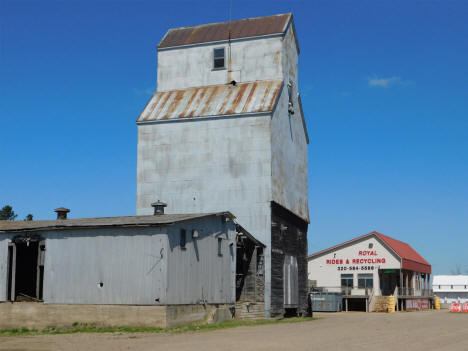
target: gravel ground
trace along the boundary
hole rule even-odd
[[[315,321],[258,326],[178,334],[91,334],[49,335],[21,337],[8,337],[0,338],[0,350],[22,351],[27,350],[88,350],[112,351],[129,350],[150,351],[157,350],[203,351],[236,350],[296,350],[344,350],[348,351],[357,350],[390,350],[394,351],[415,350],[468,350],[468,314],[456,314],[443,310],[438,311],[412,312],[397,312],[392,314],[351,312],[345,313],[315,313],[320,319]]]

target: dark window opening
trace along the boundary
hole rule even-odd
[[[222,238],[218,238],[218,256],[222,256],[223,255],[222,252],[222,240],[223,240]]]
[[[354,284],[353,279],[353,274],[341,274],[341,287],[347,287],[352,288]]]
[[[180,248],[182,249],[186,249],[186,231],[185,229],[181,229],[180,234]]]
[[[362,288],[360,289],[367,288],[372,288],[373,286],[373,275],[371,274],[358,274],[358,288]]]
[[[214,63],[213,67],[216,69],[224,68],[225,66],[225,49],[223,48],[215,48],[214,51],[213,58],[214,56]]]

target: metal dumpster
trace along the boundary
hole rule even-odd
[[[309,300],[311,304],[311,310],[314,312],[337,312],[342,311],[342,301],[343,301],[341,293],[335,292],[311,292],[309,295]]]

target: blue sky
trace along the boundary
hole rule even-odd
[[[299,81],[310,136],[309,155],[309,191],[311,222],[309,229],[309,251],[313,252],[374,230],[408,242],[433,264],[434,273],[450,273],[458,264],[468,274],[468,1],[239,1],[233,0],[232,19],[293,12],[301,49]],[[0,205],[11,204],[22,219],[29,212],[37,219],[54,218],[53,209],[60,206],[72,208],[71,217],[127,215],[135,214],[136,180],[136,119],[156,86],[156,46],[168,28],[228,20],[229,1],[21,1],[1,0],[0,6],[0,145],[3,155],[1,164]]]

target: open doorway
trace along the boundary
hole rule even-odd
[[[394,294],[396,287],[400,288],[400,277],[399,270],[395,269],[379,269],[379,273],[380,287],[382,294],[382,296],[389,296]]]
[[[22,238],[15,238],[9,248],[8,292],[10,301],[41,301],[43,296],[44,259],[45,249],[45,243],[39,239],[20,237]]]

